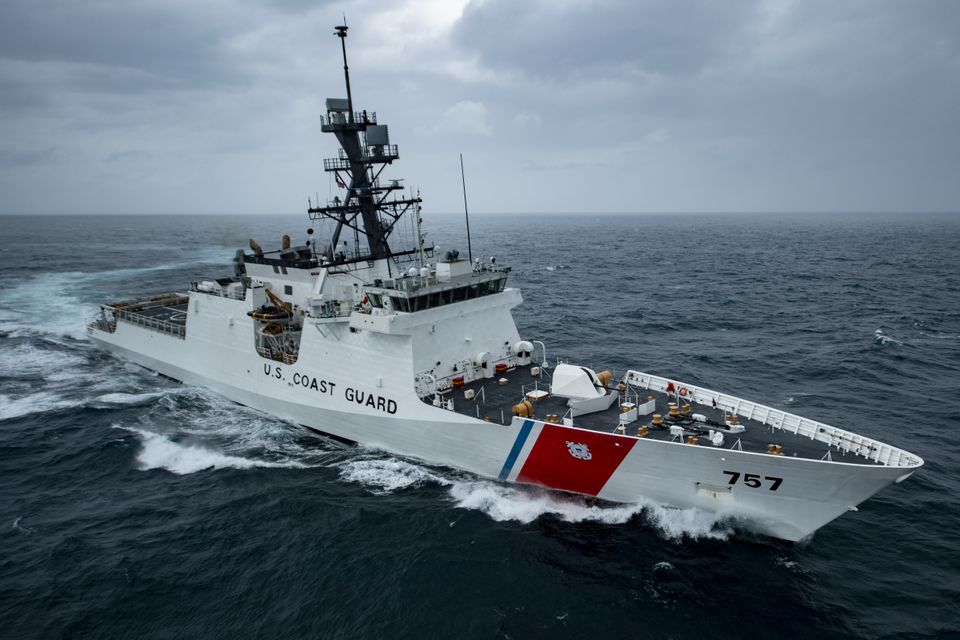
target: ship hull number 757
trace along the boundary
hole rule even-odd
[[[745,473],[724,470],[723,473],[729,476],[728,485],[735,485],[739,482],[747,487],[756,488],[761,488],[765,483],[769,483],[767,487],[770,491],[777,491],[783,481],[782,477],[760,476],[759,474]]]

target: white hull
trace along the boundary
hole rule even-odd
[[[649,500],[680,507],[692,507],[741,520],[762,533],[792,541],[801,540],[887,486],[912,474],[912,468],[791,458],[617,435],[517,418],[507,425],[481,421],[423,403],[410,385],[405,391],[387,382],[398,378],[376,375],[401,365],[384,352],[370,369],[350,357],[331,359],[329,368],[312,366],[307,356],[290,366],[271,362],[257,355],[246,340],[230,345],[220,331],[215,345],[200,338],[179,339],[120,321],[114,333],[91,330],[91,338],[116,355],[179,381],[211,389],[238,403],[333,436],[503,481],[532,483],[625,503]],[[566,452],[567,441],[588,444],[593,456],[591,461],[578,460]],[[732,473],[757,475],[761,487],[727,483]],[[359,395],[390,398],[396,405],[369,406],[355,402]],[[780,486],[773,492],[764,478],[780,478]],[[316,390],[298,383],[305,378],[318,381]],[[216,298],[218,304],[242,303]],[[326,392],[321,392],[321,381],[328,383]]]

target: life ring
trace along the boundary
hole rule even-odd
[[[688,389],[685,387],[680,387],[678,391],[678,395],[685,397],[688,395]]]

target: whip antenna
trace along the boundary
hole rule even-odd
[[[351,124],[354,122],[354,118],[352,98],[345,45],[345,40],[347,36],[348,27],[346,25],[345,15],[344,17],[344,24],[340,26],[335,27],[335,35],[341,39],[343,61],[344,65],[344,72],[347,95],[348,107],[348,119]]]
[[[460,158],[461,173],[463,192],[464,208],[466,224],[468,248],[468,255],[471,266],[473,265],[471,240],[470,231],[466,189],[465,184],[465,176],[462,152]]]

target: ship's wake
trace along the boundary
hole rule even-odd
[[[140,390],[129,380],[120,382],[103,376],[91,365],[90,358],[99,359],[100,355],[87,346],[65,347],[42,340],[29,341],[15,340],[4,343],[0,351],[0,383],[3,391],[0,395],[0,420],[15,419],[30,415],[94,405],[102,398],[101,406],[123,402],[120,398],[110,396],[114,392],[135,392]]]
[[[190,255],[173,261],[149,266],[96,271],[54,271],[36,274],[0,291],[0,330],[8,337],[16,338],[42,336],[48,339],[69,343],[86,339],[85,327],[96,314],[99,302],[113,300],[125,290],[139,292],[145,281],[160,291],[168,280],[166,272],[207,265],[219,271],[228,271],[232,252],[222,247],[192,248]],[[176,251],[179,247],[169,247],[170,252]]]
[[[193,251],[188,259],[159,265],[98,271],[65,271],[41,273],[20,279],[0,292],[0,420],[18,419],[30,415],[89,407],[97,409],[150,403],[160,396],[144,393],[149,386],[142,383],[147,377],[140,373],[124,375],[132,366],[105,373],[103,364],[107,357],[87,340],[85,327],[97,312],[97,300],[113,299],[123,287],[140,286],[146,280],[170,270],[205,264],[228,264],[229,256],[223,247],[208,247]],[[168,251],[177,253],[178,247],[167,247]]]

